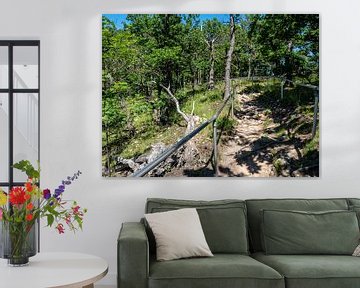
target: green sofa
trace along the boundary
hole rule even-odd
[[[145,213],[162,212],[182,208],[193,207],[197,209],[205,236],[214,257],[185,259],[160,262],[155,260],[156,247],[154,237],[144,221],[123,224],[118,239],[118,288],[127,288],[258,288],[355,288],[360,287],[360,258],[341,252],[329,255],[323,254],[307,253],[306,249],[316,249],[316,245],[306,248],[302,256],[301,247],[295,238],[285,239],[284,245],[295,245],[296,255],[269,254],[264,251],[264,242],[267,248],[276,249],[283,239],[277,241],[276,235],[263,235],[264,211],[274,211],[266,221],[276,221],[278,211],[294,211],[294,215],[286,216],[281,225],[298,217],[304,217],[304,225],[295,230],[286,230],[286,225],[284,231],[301,231],[301,227],[307,227],[308,219],[318,221],[328,221],[329,225],[338,225],[339,229],[356,230],[356,241],[358,241],[359,231],[357,217],[358,212],[360,216],[360,199],[272,199],[203,201],[159,199],[147,199]],[[335,249],[344,242],[340,237],[323,244]],[[350,239],[346,244],[353,250],[354,240]],[[332,216],[339,218],[340,223],[334,223]],[[309,211],[303,215],[295,211]]]

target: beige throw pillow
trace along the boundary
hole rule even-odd
[[[353,256],[360,257],[360,243],[355,249],[352,255]]]
[[[156,243],[157,260],[159,261],[172,260],[182,258],[208,256],[213,256],[206,241],[198,214],[195,208],[187,208],[171,211],[158,213],[146,214],[144,215],[155,237]]]

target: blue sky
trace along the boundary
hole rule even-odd
[[[106,16],[106,17],[114,22],[117,28],[122,28],[123,26],[123,22],[127,22],[126,21],[127,14],[105,14],[102,16]],[[200,20],[203,21],[210,19],[216,18],[221,22],[228,22],[229,20],[229,14],[200,14]]]

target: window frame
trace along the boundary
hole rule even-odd
[[[0,187],[6,187],[10,191],[12,187],[17,186],[23,186],[26,182],[18,182],[14,181],[14,168],[12,167],[14,163],[14,129],[14,94],[19,93],[36,93],[38,96],[38,141],[38,161],[40,161],[40,40],[0,40],[0,47],[8,47],[8,88],[0,88],[0,93],[4,93],[7,94],[8,102],[8,116],[9,120],[8,127],[8,133],[9,139],[8,146],[8,181],[0,182]],[[13,74],[14,70],[13,59],[13,48],[19,46],[38,47],[38,87],[33,89],[22,89],[14,88],[14,79]]]
[[[0,47],[8,47],[8,88],[0,88],[0,93],[3,93],[7,94],[8,102],[8,116],[9,120],[8,127],[8,133],[9,139],[8,146],[8,175],[7,182],[0,182],[0,188],[3,187],[8,188],[9,192],[13,186],[23,186],[26,182],[14,182],[14,170],[13,166],[14,158],[14,129],[14,94],[19,93],[37,93],[38,97],[38,111],[37,115],[38,119],[38,153],[37,158],[40,163],[40,40],[0,40]],[[13,89],[14,83],[13,74],[14,70],[13,59],[13,48],[19,46],[38,47],[38,82],[37,89]],[[37,228],[37,249],[40,253],[40,229]],[[38,228],[40,223],[40,219],[38,218],[37,222]]]

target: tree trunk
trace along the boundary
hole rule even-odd
[[[191,76],[191,81],[192,89],[193,93],[195,91],[196,79],[196,74],[195,70],[196,71],[192,65],[190,63],[189,67]],[[184,86],[185,88],[185,84],[184,82]]]
[[[231,89],[230,79],[231,75],[231,69],[232,55],[234,50],[235,42],[235,30],[234,15],[230,14],[230,45],[229,49],[227,53],[226,65],[225,70],[225,86],[224,99],[226,99],[230,97]]]
[[[214,89],[214,73],[215,55],[215,49],[214,47],[215,39],[210,40],[212,41],[207,42],[209,47],[210,53],[210,65],[209,78],[208,87],[210,90]]]
[[[292,56],[293,46],[293,42],[290,40],[288,43],[288,52],[285,58],[285,67],[286,79],[292,81],[293,77],[293,69]],[[293,83],[289,82],[290,86],[293,86]]]
[[[250,80],[252,72],[252,64],[251,57],[249,57],[248,62],[248,80]]]

